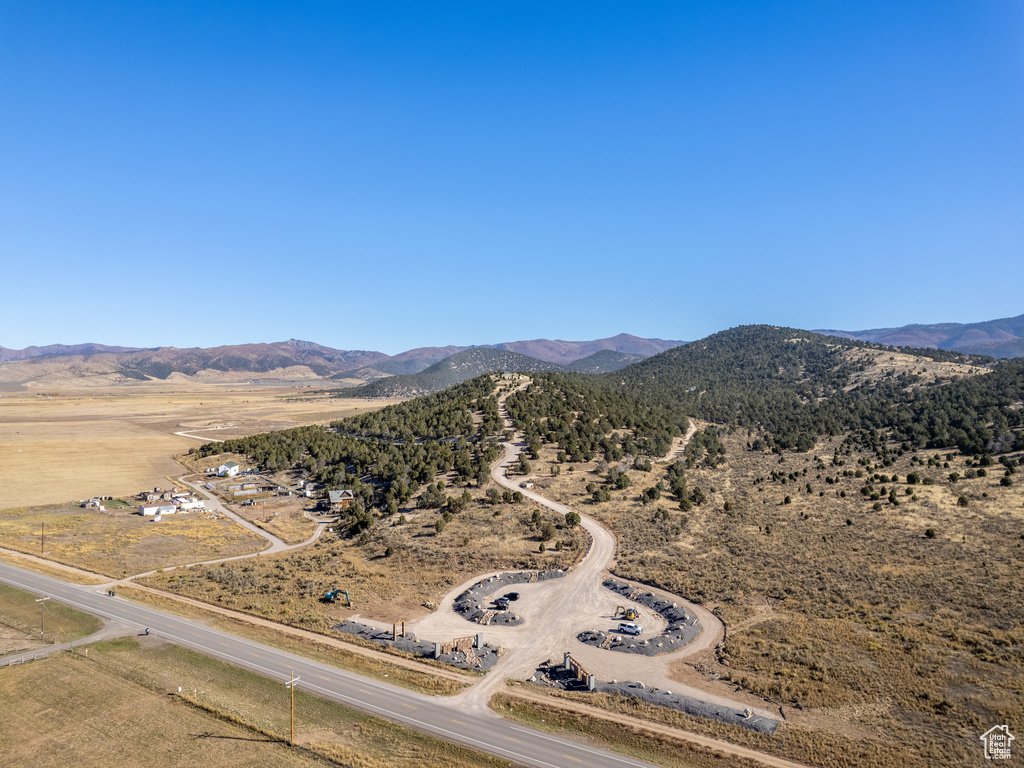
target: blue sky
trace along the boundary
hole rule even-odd
[[[488,343],[540,337],[590,340],[619,332],[691,340],[744,322],[855,329],[919,322],[976,321],[1024,313],[1024,3],[1014,0],[945,2],[485,3],[46,3],[5,0],[0,12],[0,346],[93,342],[143,346],[200,346],[302,338],[346,349],[402,350],[423,345]]]

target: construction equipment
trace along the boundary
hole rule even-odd
[[[617,606],[616,616],[622,616],[629,621],[634,621],[640,617],[640,613],[637,608],[622,606]]]
[[[327,591],[322,598],[323,602],[334,603],[343,593],[346,599],[346,605],[351,605],[351,602],[348,590],[343,590],[339,588],[335,588]]]

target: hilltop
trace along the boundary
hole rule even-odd
[[[561,366],[508,351],[479,347],[466,350],[446,358],[416,374],[395,376],[379,379],[364,386],[341,391],[341,395],[356,397],[402,397],[423,395],[439,391],[492,371],[556,371],[563,370]]]
[[[645,359],[645,356],[637,354],[628,354],[611,350],[603,350],[564,366],[565,371],[593,374],[615,371]]]
[[[745,326],[727,330],[615,371],[591,377],[560,373],[537,374],[547,388],[561,388],[583,403],[610,396],[621,402],[614,410],[636,416],[654,407],[675,415],[677,422],[686,416],[760,433],[771,448],[807,450],[818,435],[837,435],[847,430],[886,428],[919,445],[956,444],[963,450],[989,450],[998,430],[985,425],[998,417],[979,418],[986,407],[999,407],[999,419],[1017,418],[1010,411],[1017,388],[1012,374],[993,376],[994,371],[1016,370],[1015,364],[994,365],[992,358],[978,358],[943,350],[896,350],[860,341],[831,337],[797,329],[768,326]],[[962,379],[965,386],[954,389],[938,385]],[[954,390],[960,399],[954,403],[946,402]]]

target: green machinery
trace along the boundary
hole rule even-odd
[[[327,591],[322,598],[324,602],[333,603],[343,594],[344,594],[346,601],[346,605],[351,606],[351,602],[348,590],[343,590],[339,588],[335,588]]]

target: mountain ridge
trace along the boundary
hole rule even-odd
[[[847,331],[835,329],[818,329],[815,333],[883,344],[896,347],[927,347],[950,350],[972,354],[981,354],[999,358],[1024,356],[1024,314],[1017,316],[973,323],[953,323],[913,324],[897,327]]]
[[[307,379],[346,378],[368,381],[389,376],[416,374],[449,357],[470,349],[488,349],[516,353],[514,348],[527,348],[544,357],[535,359],[558,364],[583,359],[601,350],[646,356],[653,350],[669,349],[680,343],[659,339],[645,339],[627,334],[583,342],[540,339],[469,347],[453,345],[415,348],[395,355],[369,350],[341,350],[308,341],[295,339],[204,348],[180,348],[169,346],[146,348],[116,346],[91,343],[71,345],[57,344],[16,350],[0,347],[0,384],[8,386],[57,386],[77,382],[93,385],[128,383],[132,381],[166,380],[170,377],[242,378]]]

